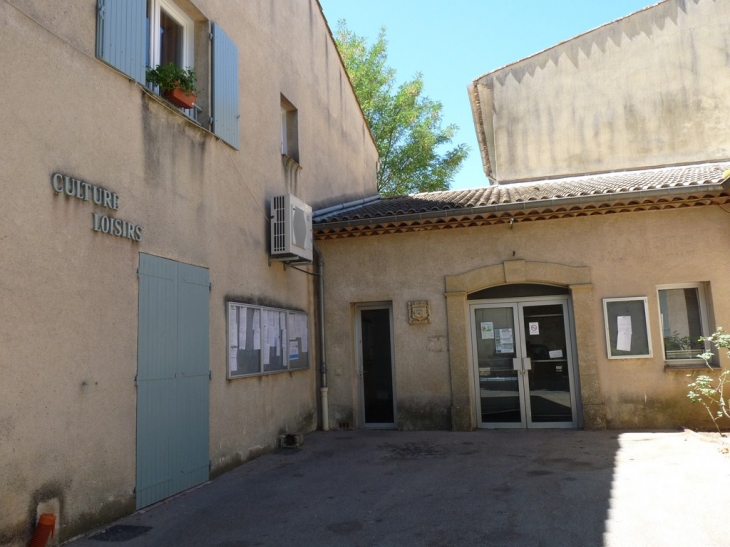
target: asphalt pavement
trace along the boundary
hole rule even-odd
[[[125,547],[186,547],[353,546],[444,547],[449,546],[672,547],[677,546],[710,547],[730,545],[727,516],[730,505],[730,455],[721,452],[720,445],[690,432],[644,432],[545,430],[484,430],[466,433],[440,432],[363,431],[314,432],[305,436],[302,448],[281,449],[260,457],[193,490],[139,512],[68,544],[73,547],[103,547],[112,543]]]

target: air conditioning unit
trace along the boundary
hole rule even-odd
[[[271,202],[271,259],[289,262],[311,262],[313,257],[312,218],[312,211],[311,207],[291,194],[274,197]]]

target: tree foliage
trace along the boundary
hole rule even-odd
[[[377,145],[381,163],[378,173],[378,189],[381,194],[389,196],[431,191],[448,190],[455,174],[461,166],[469,151],[467,145],[462,144],[442,152],[444,146],[449,145],[458,127],[453,124],[443,127],[441,117],[442,104],[422,95],[423,85],[422,75],[418,72],[412,80],[396,85],[396,71],[387,65],[387,43],[383,27],[374,44],[368,46],[365,39],[349,30],[345,20],[340,20],[335,35],[335,41]]]

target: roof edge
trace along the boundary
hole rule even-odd
[[[592,205],[604,203],[610,203],[627,200],[666,196],[673,196],[694,193],[699,187],[706,191],[716,191],[730,189],[730,173],[718,183],[709,184],[655,189],[586,196],[577,196],[491,205],[476,207],[450,209],[400,215],[396,214],[385,216],[342,221],[312,223],[315,231],[335,228],[365,226],[376,223],[397,222],[451,217],[455,215],[465,216],[489,213],[500,213],[514,211],[525,211],[542,207],[557,207],[573,205]]]

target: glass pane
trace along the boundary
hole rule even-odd
[[[160,65],[165,65],[171,62],[182,67],[183,37],[183,28],[162,9],[160,12]]]
[[[487,308],[475,310],[475,335],[479,375],[479,387],[481,410],[481,422],[488,423],[521,422],[522,418],[519,391],[518,372],[513,369],[513,359],[516,355],[515,348],[514,312],[512,307],[504,308]]]
[[[531,369],[528,373],[530,396],[531,422],[572,422],[572,415],[566,341],[565,325],[562,304],[555,305],[527,306],[523,308],[526,354],[531,360]]]
[[[371,424],[394,424],[394,409],[390,330],[390,313],[388,309],[361,310],[363,383],[365,422]]]
[[[660,308],[662,317],[663,334],[665,354],[665,359],[669,360],[676,359],[689,359],[696,358],[699,354],[704,352],[704,343],[699,341],[702,331],[699,301],[699,294],[697,288],[664,289],[659,291]]]
[[[558,287],[549,285],[535,284],[507,284],[488,288],[474,293],[470,293],[467,297],[468,300],[481,300],[503,298],[518,298],[534,296],[559,295],[565,295],[569,294],[569,289],[565,287]]]

